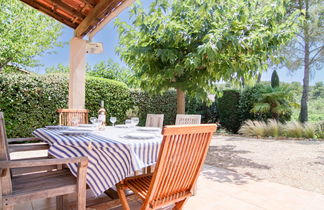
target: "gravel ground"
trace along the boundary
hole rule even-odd
[[[324,194],[324,141],[313,141],[271,140],[257,139],[232,136],[214,136],[205,163],[209,165],[233,170],[241,174],[249,175],[257,179],[263,179],[299,188]]]

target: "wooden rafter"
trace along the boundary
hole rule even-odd
[[[123,3],[116,8],[110,13],[105,17],[104,16],[104,20],[99,23],[91,32],[90,30],[89,37],[91,38],[98,32],[109,22],[114,18],[119,15],[122,11],[132,4],[135,0],[125,0]]]
[[[112,3],[114,1],[100,1],[91,11],[87,16],[79,25],[76,29],[75,32],[75,36],[78,37],[83,37],[87,32],[92,25],[95,24],[98,19],[102,14],[103,16],[104,11],[106,11]]]
[[[88,34],[92,37],[105,25],[112,19],[133,2],[135,0],[68,0],[19,0],[38,10],[52,17],[62,23],[74,29],[75,29],[75,36],[80,37],[80,38]]]
[[[79,11],[71,7],[60,0],[51,0],[52,3],[65,11],[69,12],[70,14],[75,16],[81,19],[84,19],[85,17],[86,16]]]
[[[33,0],[20,0],[23,2],[40,11],[48,15],[49,15],[60,22],[61,22],[66,25],[70,27],[75,29],[77,26],[77,24],[75,24],[63,17],[54,10],[43,5]]]

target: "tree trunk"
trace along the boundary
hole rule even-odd
[[[179,89],[177,89],[177,114],[185,114],[185,95],[184,91],[183,91]]]
[[[308,102],[309,88],[310,68],[310,46],[309,33],[308,22],[307,24],[308,18],[308,1],[305,1],[306,19],[303,27],[304,39],[305,44],[304,47],[304,71],[303,86],[303,90],[301,100],[301,108],[299,118],[302,123],[308,121]]]
[[[260,83],[261,79],[261,74],[262,76],[261,71],[259,74],[258,72],[257,83]]]
[[[245,86],[245,79],[243,75],[241,78],[241,85],[243,89]]]

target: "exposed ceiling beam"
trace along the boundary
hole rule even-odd
[[[51,1],[53,4],[58,6],[58,8],[60,8],[70,13],[70,14],[79,18],[80,18],[82,21],[85,17],[86,16],[79,11],[71,7],[60,0],[51,0]]]
[[[86,4],[93,8],[93,6],[94,8],[96,4],[97,3],[92,0],[83,0]]]
[[[75,30],[75,36],[77,37],[81,37],[85,36],[89,28],[90,27],[98,21],[98,16],[99,18],[103,14],[113,1],[109,0],[101,0],[90,12],[87,16],[79,25]]]
[[[90,39],[95,36],[95,34],[99,32],[102,28],[114,18],[119,15],[122,11],[132,4],[135,0],[125,0],[120,6],[114,9],[111,13],[106,16],[102,22],[98,24],[94,30],[89,33],[89,35]]]
[[[72,21],[66,20],[69,18],[64,18],[62,17],[56,12],[49,8],[44,7],[44,5],[40,5],[40,4],[33,0],[21,0],[21,1],[34,8],[46,14],[51,16],[55,19],[70,27],[75,29],[77,26],[78,25],[71,22]]]

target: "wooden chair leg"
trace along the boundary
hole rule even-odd
[[[183,200],[176,203],[175,204],[175,205],[173,209],[174,210],[182,210],[182,207],[183,209],[185,202],[188,200],[186,199]]]
[[[120,200],[123,208],[125,210],[130,210],[129,204],[128,204],[125,192],[124,191],[123,186],[121,184],[117,184],[117,186],[116,184],[117,190],[119,197]]]
[[[68,202],[67,195],[60,195],[62,196],[57,196],[56,199],[56,209],[59,210],[65,210],[69,208],[69,204]]]

